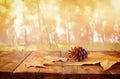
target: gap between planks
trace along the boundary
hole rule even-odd
[[[26,59],[32,54],[32,51],[25,51],[30,53],[20,62],[12,72],[14,72],[24,61]]]

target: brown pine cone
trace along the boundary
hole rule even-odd
[[[71,50],[68,50],[68,61],[80,61],[86,59],[88,56],[88,54],[86,50],[81,47],[78,46],[78,47],[71,48]]]

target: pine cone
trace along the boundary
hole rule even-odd
[[[80,61],[86,59],[88,56],[88,54],[86,50],[81,47],[78,46],[78,47],[71,48],[71,50],[68,50],[68,61]]]

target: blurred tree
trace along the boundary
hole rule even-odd
[[[1,41],[5,43],[8,42],[12,42],[10,41],[9,41],[11,37],[9,37],[8,32],[7,34],[9,28],[10,29],[12,27],[15,17],[10,16],[11,12],[11,8],[12,9],[10,4],[14,1],[12,0],[0,0],[0,35],[1,39],[5,39]],[[2,37],[3,36],[5,37]]]

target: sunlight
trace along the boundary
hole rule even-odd
[[[95,42],[99,42],[99,39],[98,34],[95,30],[93,36],[93,41]]]
[[[111,2],[113,6],[115,9],[116,10],[120,10],[120,0],[111,0]]]
[[[119,7],[120,0],[0,0],[0,43],[2,43],[14,45],[40,45],[40,48],[46,46],[44,47],[50,46],[50,48],[54,45],[61,45],[66,44],[66,46],[71,45],[85,43],[89,44],[88,43],[92,44],[97,43],[120,43],[120,17],[119,19],[120,13],[120,5]]]
[[[13,9],[14,7],[13,16],[17,18],[16,19],[15,18],[13,26],[15,33],[14,43],[15,41],[16,43],[16,40],[21,38],[23,36],[21,36],[23,28],[22,26],[23,22],[23,13],[22,15],[23,11],[23,4],[21,0],[15,0],[13,4],[12,5]]]
[[[88,6],[86,6],[85,9],[85,14],[88,15],[90,14],[91,10],[92,9]]]
[[[61,19],[59,15],[55,17],[56,21],[56,33],[59,35],[57,36],[61,36],[64,32],[63,28],[61,26]]]
[[[55,5],[53,0],[51,0],[47,3],[41,2],[40,4],[40,8],[42,16],[48,19],[53,19],[55,15],[56,15],[58,11],[58,7]]]
[[[56,28],[55,27],[56,33],[59,35],[57,36],[61,36],[64,32],[63,28],[61,26],[61,20],[60,16],[58,12],[59,8],[58,5],[56,5],[54,0],[50,0],[50,1],[46,3],[42,2],[44,3],[40,3],[40,7],[42,15],[42,16],[50,21],[51,20],[55,20],[55,24]],[[50,38],[50,40],[51,40],[51,39]]]

